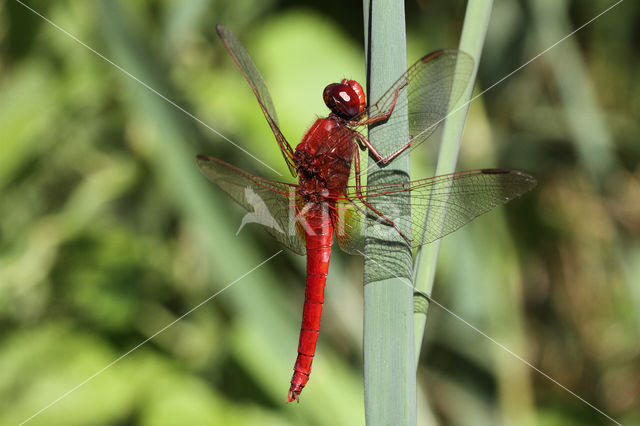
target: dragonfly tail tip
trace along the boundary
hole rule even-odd
[[[296,401],[296,403],[299,403],[299,393],[295,391],[290,389],[288,393],[287,403],[291,402]]]

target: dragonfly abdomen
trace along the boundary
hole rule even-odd
[[[333,235],[333,225],[328,213],[328,204],[314,204],[305,216],[306,224],[307,275],[302,321],[299,340],[298,353],[291,382],[291,386],[288,395],[288,403],[294,400],[298,401],[300,393],[308,381],[311,370],[311,366],[315,352],[324,300],[324,293],[331,252],[331,247]]]

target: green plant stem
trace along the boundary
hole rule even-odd
[[[469,84],[458,105],[453,105],[453,113],[444,121],[443,137],[436,169],[436,175],[450,173],[455,171],[459,151],[465,122],[468,110],[468,103],[464,105],[471,98],[474,84]],[[470,0],[467,6],[459,48],[473,57],[475,64],[470,81],[475,82],[478,67],[491,13],[493,1],[489,0],[484,1]],[[424,294],[430,295],[432,291],[440,245],[440,239],[417,252],[413,276],[416,290]],[[416,369],[419,358],[426,323],[428,303],[423,296],[414,296],[415,353]]]
[[[412,302],[413,287],[410,281],[411,273],[411,252],[398,233],[389,233],[392,241],[370,238],[366,239],[365,249],[364,294],[364,363],[365,413],[367,425],[412,425],[416,423],[416,387],[414,365]],[[406,47],[404,6],[402,0],[381,0],[375,2],[364,0],[364,9],[369,101],[379,98],[406,69]],[[373,164],[369,164],[368,183],[380,183],[408,181],[409,159],[408,153],[382,169]],[[384,153],[391,153],[407,142],[409,134],[407,128],[390,130],[385,124],[369,129],[369,137],[372,143]],[[375,227],[385,226],[370,220],[367,224],[367,234]],[[397,108],[389,122],[408,113]],[[411,235],[411,229],[405,229],[406,235]],[[404,90],[399,96],[408,96]]]

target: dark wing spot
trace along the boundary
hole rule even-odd
[[[483,169],[480,171],[484,174],[508,174],[512,172],[511,170],[507,169]]]
[[[427,62],[433,59],[434,59],[444,53],[444,50],[440,49],[427,54],[421,58],[422,63],[423,62]]]
[[[199,161],[209,161],[210,159],[211,158],[207,155],[199,154],[196,157],[196,159]]]

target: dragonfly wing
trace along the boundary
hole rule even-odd
[[[369,185],[360,200],[355,194],[355,188],[349,188],[345,196],[337,200],[335,209],[337,218],[336,229],[344,230],[343,235],[337,235],[338,242],[342,249],[351,253],[363,252],[364,236],[381,239],[388,239],[390,234],[396,232],[394,227],[365,207],[363,200],[372,204],[399,228],[404,230],[410,225],[412,230],[411,242],[412,248],[433,242],[458,229],[477,217],[515,198],[532,189],[536,183],[535,179],[530,175],[517,171],[502,169],[484,169],[466,171],[398,184]],[[367,217],[378,221],[382,226],[364,228]],[[411,210],[411,216],[397,216],[393,213],[406,211],[407,205]]]
[[[255,176],[225,162],[210,156],[199,155],[196,161],[202,173],[248,211],[242,220],[239,232],[245,224],[253,222],[264,225],[271,234],[280,242],[295,252],[302,255],[306,254],[304,230],[295,219],[302,203],[296,193],[297,186],[295,185]]]
[[[279,128],[278,120],[275,108],[263,78],[244,47],[240,41],[231,30],[221,25],[216,26],[218,34],[254,93],[269,125],[273,132],[282,152],[286,162],[293,176],[296,176],[296,170],[293,161],[293,150]]]
[[[405,119],[396,120],[388,124],[387,128],[396,126],[409,127],[412,149],[428,139],[456,105],[469,83],[474,66],[474,61],[471,56],[464,52],[452,49],[434,51],[426,55],[410,66],[406,72],[382,95],[380,99],[369,107],[364,114],[370,119],[382,116],[389,111],[395,98],[396,92],[406,90],[407,97],[400,96],[397,100],[393,111],[408,109],[408,115]]]
[[[364,255],[365,223],[367,210],[360,200],[346,195],[336,200],[335,204],[331,210],[331,216],[333,221],[335,238],[341,249],[349,254],[360,255]],[[375,217],[370,216],[373,220]]]

